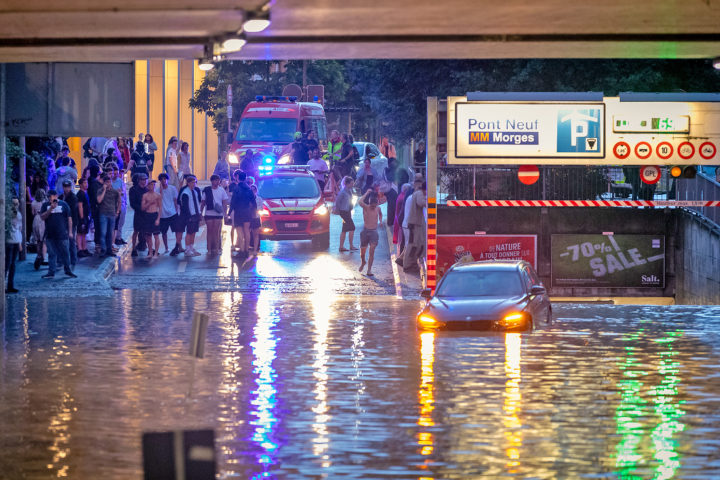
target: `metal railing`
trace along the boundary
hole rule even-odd
[[[677,200],[702,200],[707,201],[716,200],[720,200],[720,184],[713,177],[699,172],[695,179],[679,179],[677,183]],[[699,213],[717,225],[720,225],[720,208],[714,207],[688,207],[689,209]]]
[[[670,177],[667,168],[663,167],[660,181],[654,185],[648,185],[640,181],[639,171],[641,167],[601,166],[559,166],[551,165],[539,166],[539,179],[533,185],[526,185],[520,182],[518,176],[519,165],[478,165],[474,166],[443,166],[438,168],[438,204],[444,204],[449,200],[594,200],[598,199],[661,200],[675,200],[676,180]]]

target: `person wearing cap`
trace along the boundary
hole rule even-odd
[[[160,236],[161,231],[160,226],[160,213],[162,206],[162,194],[155,192],[156,180],[150,179],[148,183],[147,191],[143,194],[141,207],[143,214],[142,230],[148,246],[148,257],[159,256]],[[153,249],[153,236],[155,241]]]
[[[73,192],[73,182],[67,179],[62,182],[63,192],[58,198],[68,204],[72,221],[72,227],[71,234],[69,237],[69,251],[71,268],[74,269],[77,262],[78,256],[77,245],[76,240],[77,230],[79,223],[78,198]]]
[[[131,207],[134,211],[133,224],[132,247],[132,256],[137,256],[138,242],[143,226],[142,198],[147,190],[147,184],[148,176],[143,173],[139,173],[133,176],[133,185],[129,191],[129,202]]]
[[[309,158],[308,150],[306,142],[304,142],[302,137],[302,133],[298,131],[294,135],[294,141],[291,145],[291,152],[293,164],[298,165],[307,165]]]

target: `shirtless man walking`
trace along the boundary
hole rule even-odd
[[[371,271],[374,259],[374,252],[378,244],[379,238],[377,230],[379,222],[382,222],[382,212],[378,205],[378,195],[372,190],[367,190],[358,203],[363,209],[364,228],[360,235],[361,257],[361,264],[359,270],[361,273],[366,264],[365,254],[369,244],[369,250],[367,276],[371,277],[374,275]]]
[[[153,256],[159,256],[160,236],[160,221],[159,214],[162,207],[162,195],[155,191],[156,180],[150,180],[147,191],[142,197],[142,207],[144,223],[143,233],[145,236],[148,247],[148,257]],[[153,248],[152,239],[153,235],[155,243]]]

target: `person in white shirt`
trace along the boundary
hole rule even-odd
[[[163,171],[169,175],[169,183],[177,188],[180,188],[180,179],[178,175],[178,165],[177,156],[178,141],[176,137],[172,136],[169,141],[163,166]]]
[[[182,238],[184,231],[183,227],[179,224],[177,203],[178,191],[175,186],[168,184],[169,178],[166,173],[161,173],[158,177],[159,182],[155,190],[162,195],[162,206],[160,214],[160,230],[165,249],[164,254],[168,253],[169,249],[168,244],[168,229],[172,229],[176,237],[176,243],[173,250],[174,256],[182,252]]]
[[[183,226],[186,228],[185,242],[186,242],[185,257],[202,255],[194,249],[194,242],[196,234],[199,230],[202,209],[201,208],[202,198],[201,200],[202,193],[196,185],[197,181],[195,176],[190,175],[185,178],[186,184],[180,191],[179,197],[180,201],[180,212],[179,216]]]
[[[327,172],[329,171],[327,163],[320,157],[320,153],[319,149],[314,149],[311,153],[311,158],[307,164],[308,169],[313,173],[320,186],[321,190],[324,190],[326,180],[325,180]]]
[[[229,202],[229,197],[226,191],[220,185],[220,178],[217,174],[210,177],[211,185],[203,189],[203,193],[201,209],[204,209],[204,217],[206,222],[207,232],[206,230],[208,255],[213,256],[221,253],[222,239],[222,228],[223,222]]]

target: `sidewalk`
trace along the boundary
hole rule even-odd
[[[390,247],[390,262],[392,266],[395,280],[396,294],[400,298],[418,298],[423,288],[421,276],[419,272],[413,273],[405,273],[401,267],[396,262],[396,256],[397,246],[393,244],[393,227],[385,225],[384,229],[386,234],[387,243]]]
[[[15,287],[20,291],[16,294],[8,294],[7,296],[37,297],[69,295],[76,297],[81,296],[111,295],[113,291],[107,280],[116,270],[119,260],[129,254],[129,245],[120,246],[116,257],[109,257],[101,258],[97,256],[78,258],[74,271],[78,278],[72,278],[65,275],[62,264],[58,264],[54,279],[46,279],[40,278],[48,272],[48,265],[43,265],[38,270],[34,270],[35,253],[28,253],[25,261],[16,261]],[[123,234],[122,238],[129,242],[132,234],[132,210],[128,209],[128,219],[123,227]],[[94,251],[94,245],[90,240],[88,246],[89,251]]]

